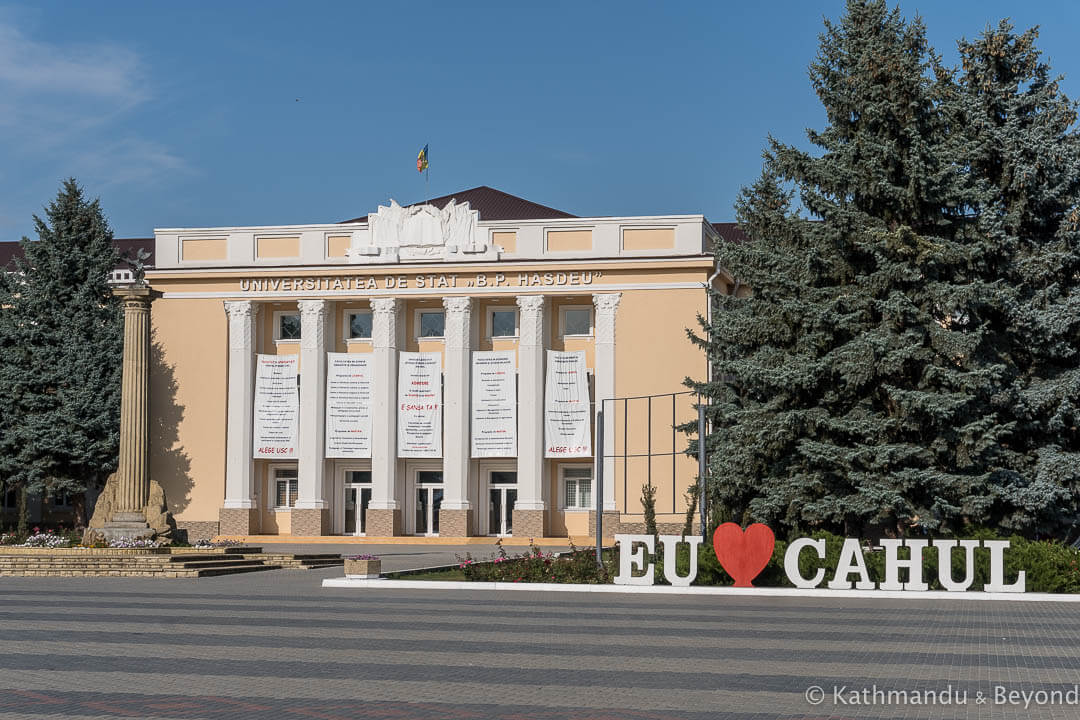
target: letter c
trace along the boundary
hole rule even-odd
[[[786,550],[784,558],[784,568],[788,579],[796,588],[805,589],[811,589],[820,585],[825,578],[825,568],[819,568],[813,578],[808,580],[801,575],[799,567],[799,559],[802,549],[813,546],[819,559],[824,559],[826,555],[826,543],[824,539],[800,538],[791,543]]]

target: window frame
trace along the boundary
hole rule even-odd
[[[275,344],[285,343],[294,344],[300,343],[302,339],[302,329],[303,325],[300,310],[276,310],[273,314],[273,340]],[[295,315],[300,320],[301,326],[301,333],[300,337],[294,339],[288,338],[283,338],[281,334],[281,321],[283,317],[288,315]]]
[[[349,309],[344,311],[343,318],[342,336],[346,344],[353,343],[364,343],[371,344],[373,341],[373,311],[370,309],[364,309]],[[364,314],[372,316],[372,334],[367,337],[351,337],[351,318],[355,315],[359,315]]]
[[[584,463],[566,463],[559,466],[560,509],[565,511],[578,512],[590,511],[595,509],[595,469],[592,464]],[[585,469],[589,470],[590,490],[590,506],[584,506],[577,504],[573,506],[567,505],[567,498],[566,489],[569,481],[573,481],[575,485],[575,502],[580,504],[580,492],[577,483],[581,478],[566,478],[567,469]]]
[[[592,338],[595,333],[595,315],[593,305],[563,305],[559,307],[559,338]],[[570,334],[566,332],[566,318],[567,312],[573,310],[586,310],[589,314],[589,331],[585,334]]]
[[[485,335],[487,340],[515,340],[520,338],[520,314],[517,307],[509,305],[490,305],[486,307],[485,318],[486,322]],[[512,312],[514,315],[514,333],[511,335],[494,335],[494,316],[496,312]]]
[[[292,505],[287,505],[281,506],[277,505],[277,485],[279,481],[277,475],[277,471],[282,470],[291,470],[297,473],[297,477],[285,479],[297,483],[297,493],[296,497],[298,500],[298,464],[278,463],[268,465],[267,473],[268,477],[268,500],[273,499],[274,503],[266,503],[270,512],[289,512],[295,508],[295,499]],[[286,490],[286,501],[288,504],[289,496],[288,487]]]
[[[446,312],[444,308],[435,308],[437,307],[425,308],[421,307],[414,310],[414,338],[416,342],[442,342],[445,340],[446,325]],[[443,331],[442,335],[436,336],[422,336],[421,316],[426,313],[437,313],[443,315]]]

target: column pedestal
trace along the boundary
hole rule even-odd
[[[219,513],[219,521],[218,534],[226,536],[250,535],[259,533],[260,526],[258,509],[254,508],[220,508]]]
[[[374,509],[369,506],[366,517],[366,530],[365,535],[371,537],[385,537],[398,536],[402,534],[401,513],[399,509]]]
[[[294,508],[290,511],[290,534],[297,536],[319,536],[329,534],[330,522],[329,508]]]
[[[471,509],[439,509],[439,537],[467,537],[473,535],[473,521]]]
[[[537,539],[545,537],[546,521],[546,510],[538,510],[518,509],[516,508],[512,511],[513,531],[513,537],[526,537],[532,539]]]

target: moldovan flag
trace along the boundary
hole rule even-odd
[[[427,143],[419,153],[417,159],[417,168],[418,172],[424,172],[428,167],[428,162],[429,158],[428,151],[428,146]]]

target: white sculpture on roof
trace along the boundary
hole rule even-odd
[[[368,224],[371,250],[360,252],[365,255],[381,255],[385,261],[395,257],[402,260],[440,258],[460,252],[483,252],[485,246],[476,247],[475,237],[478,221],[478,212],[471,209],[468,203],[459,204],[452,199],[441,209],[429,204],[402,207],[392,199],[389,206],[380,206],[377,212],[368,215]]]

